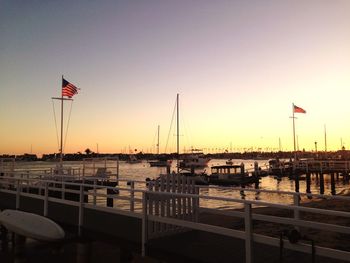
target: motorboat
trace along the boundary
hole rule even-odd
[[[254,175],[249,175],[249,173],[245,172],[243,163],[242,165],[222,165],[212,166],[211,169],[211,173],[209,177],[209,184],[224,185],[243,185],[257,182],[259,181],[259,177]]]
[[[179,162],[179,167],[183,169],[186,168],[203,168],[208,166],[208,163],[210,160],[211,159],[206,157],[202,154],[187,154],[189,155],[184,155],[183,159]]]

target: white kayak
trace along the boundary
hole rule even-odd
[[[9,230],[15,233],[23,236],[41,241],[47,241],[51,242],[60,240],[64,238],[65,234],[64,230],[57,224],[51,220],[45,217],[31,213],[15,210],[5,210],[0,213],[0,223]]]

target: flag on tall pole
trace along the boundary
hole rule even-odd
[[[72,100],[71,98],[76,94],[77,94],[79,89],[76,86],[64,79],[63,74],[62,77],[62,84],[61,97],[59,98],[51,98],[61,100],[61,131],[60,150],[59,148],[60,154],[60,166],[62,169],[63,165],[63,112],[64,114],[63,107],[63,101],[66,100]],[[69,98],[64,98],[64,97],[68,97]]]
[[[73,95],[78,94],[78,88],[74,85],[66,80],[62,77],[62,97],[65,96],[69,98],[71,98]]]
[[[304,109],[293,104],[293,109],[294,113],[306,113],[306,111]]]
[[[292,114],[293,124],[293,135],[294,151],[294,160],[298,159],[297,158],[296,151],[296,147],[295,130],[295,118],[294,113],[306,113],[306,112],[303,108],[296,106],[293,102],[292,106],[293,110]]]

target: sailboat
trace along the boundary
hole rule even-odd
[[[165,155],[160,155],[160,150],[159,152],[160,147],[159,138],[160,131],[160,127],[158,124],[157,137],[157,152],[158,160],[155,160],[149,161],[149,163],[151,167],[167,167],[171,165],[172,161],[173,160],[168,160],[167,156]]]
[[[180,161],[180,155],[179,151],[180,147],[179,132],[179,94],[177,94],[176,102],[177,120],[177,173],[180,174],[187,176],[190,176],[195,182],[197,184],[207,185],[208,183],[208,177],[206,173],[205,175],[205,172],[198,174],[193,171],[197,167],[192,166],[186,167],[182,167],[181,163],[185,162],[183,161],[185,160]],[[190,172],[188,169],[186,171],[186,168],[190,168]],[[180,171],[180,169],[181,168],[184,170]]]

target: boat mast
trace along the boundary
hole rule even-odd
[[[177,108],[177,173],[179,173],[179,142],[180,144],[179,139],[179,94],[177,94],[177,98],[176,102]]]

